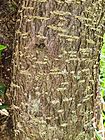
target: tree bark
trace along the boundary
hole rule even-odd
[[[64,1],[58,0],[24,0],[21,7],[19,11],[19,17],[17,21],[16,42],[15,51],[13,61],[13,79],[11,85],[11,99],[12,103],[19,107],[18,111],[14,113],[14,127],[16,134],[16,139],[19,140],[89,140],[93,138],[94,129],[92,125],[92,120],[94,117],[95,101],[96,97],[97,85],[99,70],[98,66],[99,50],[101,46],[103,32],[104,20],[104,1],[102,0],[75,1],[69,0]]]

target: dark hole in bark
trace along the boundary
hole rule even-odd
[[[44,43],[39,43],[41,44],[35,44],[35,47],[42,49],[46,46],[45,45]]]

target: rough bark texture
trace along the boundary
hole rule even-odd
[[[19,111],[15,112],[14,116],[15,124],[14,128],[16,133],[16,140],[91,140],[93,136],[92,118],[94,117],[94,103],[96,96],[98,73],[98,63],[99,49],[101,45],[103,28],[104,14],[104,0],[80,0],[76,1],[68,0],[64,1],[58,0],[23,0],[22,6],[19,12],[19,18],[17,21],[16,42],[13,65],[14,63],[13,72],[13,80],[11,84],[11,97],[12,103],[19,107]]]

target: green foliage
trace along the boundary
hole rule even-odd
[[[105,111],[103,109],[102,113],[103,121],[104,127],[105,125]]]
[[[0,96],[4,96],[4,94],[6,91],[6,86],[4,84],[0,83]]]
[[[104,102],[105,102],[105,35],[104,33],[103,39],[103,43],[100,56],[100,78],[99,76],[100,84],[100,90],[101,96]],[[103,125],[105,128],[105,112],[103,109],[102,111]],[[102,138],[98,133],[98,131],[95,131],[97,140],[102,140]]]
[[[3,99],[5,95],[6,90],[6,86],[4,84],[0,83],[0,99]],[[0,110],[5,109],[7,110],[9,108],[8,105],[1,102],[0,106]]]
[[[1,59],[2,51],[7,48],[7,46],[3,45],[0,44],[0,57]]]
[[[17,6],[16,3],[9,3],[9,10],[12,10],[10,11],[15,12],[17,10]]]
[[[96,140],[103,140],[102,136],[99,134],[97,130],[95,130],[96,138]]]
[[[7,104],[3,104],[1,105],[0,106],[0,110],[5,109],[7,110],[8,108],[9,110],[9,106]]]
[[[101,48],[100,62],[100,89],[101,95],[103,98],[105,102],[105,35],[104,33],[103,41],[102,50]]]
[[[5,84],[1,83],[0,84],[0,99],[4,100],[3,99],[5,95],[6,89],[6,88]],[[4,104],[5,103],[0,102],[1,103],[0,106],[0,110],[5,109],[7,110],[8,109],[8,105]],[[0,58],[1,58],[3,50],[7,48],[7,46],[3,45],[0,44]]]

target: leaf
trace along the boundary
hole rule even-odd
[[[6,86],[4,84],[0,83],[0,96],[3,96],[6,91]]]
[[[103,140],[102,136],[99,134],[97,130],[95,130],[96,140]]]
[[[101,51],[100,60],[100,79],[99,77],[100,85],[100,90],[101,96],[104,100],[105,102],[105,35],[104,33],[103,39],[103,43]]]
[[[1,105],[0,106],[0,110],[5,109],[7,110],[8,108],[9,110],[9,106],[7,104],[3,104]]]
[[[8,47],[4,45],[2,45],[0,43],[0,56],[1,58],[2,51]]]

